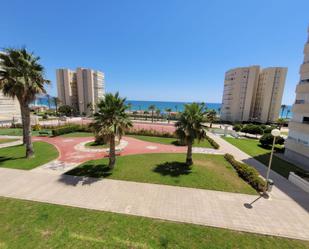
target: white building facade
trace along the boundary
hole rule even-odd
[[[296,88],[296,99],[292,109],[293,117],[289,124],[289,131],[288,138],[285,145],[285,156],[307,170],[309,170],[309,27],[308,29],[308,39],[305,45],[304,50],[304,59],[303,63],[300,68],[300,80]]]

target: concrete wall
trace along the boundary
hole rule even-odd
[[[295,174],[294,172],[290,172],[288,179],[291,182],[308,193],[309,193],[309,182]]]

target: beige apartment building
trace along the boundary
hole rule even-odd
[[[300,80],[296,88],[296,99],[292,109],[293,117],[289,123],[289,132],[288,137],[285,144],[285,156],[296,163],[300,166],[309,171],[309,27],[308,29],[308,39],[305,45],[304,50],[304,59],[303,63],[300,68]]]
[[[260,66],[254,65],[255,66],[237,68],[227,71],[225,75],[223,98],[222,97],[221,120],[233,122],[254,121],[264,123],[276,121],[278,119],[280,110],[284,86],[287,72],[287,68],[275,67],[260,69]]]
[[[7,97],[3,95],[2,91],[0,91],[0,121],[3,122],[10,122],[14,120],[15,122],[19,122],[21,121],[20,106],[18,100]]]
[[[104,97],[105,90],[104,83],[104,75],[102,72],[90,69],[81,68],[77,68],[75,72],[69,69],[56,69],[57,81],[58,97],[60,100],[62,105],[70,105],[81,114],[83,113],[90,114],[97,111],[96,102],[97,104],[98,100]]]

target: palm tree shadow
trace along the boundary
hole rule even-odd
[[[95,165],[89,164],[85,164],[85,165],[78,167],[75,168],[65,173],[66,175],[81,176],[86,177],[101,178],[105,178],[111,175],[112,173],[111,169],[109,168],[107,164],[99,164]]]
[[[177,177],[181,175],[187,175],[191,173],[192,173],[191,167],[189,166],[185,163],[174,161],[172,162],[167,162],[160,164],[157,165],[153,170],[153,171],[162,175],[163,176],[168,176]]]

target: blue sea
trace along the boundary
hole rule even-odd
[[[126,104],[131,104],[131,110],[134,111],[144,110],[148,110],[149,106],[151,105],[155,105],[157,109],[159,109],[163,114],[167,108],[171,108],[173,112],[179,112],[183,111],[184,107],[185,104],[189,104],[191,102],[181,102],[159,101],[144,101],[132,100],[128,100],[127,99]],[[39,96],[33,104],[41,106],[48,106],[48,100],[46,96]],[[286,118],[291,118],[292,116],[292,112],[291,110],[292,106],[287,106],[287,108],[282,113],[280,109],[280,117]],[[221,103],[206,103],[206,107],[210,110],[214,109],[217,113],[219,112],[219,108],[221,108]],[[54,108],[55,106],[51,98],[50,103],[51,108]]]
[[[164,112],[168,108],[172,109],[172,112],[180,112],[184,110],[184,106],[185,104],[189,104],[191,102],[179,102],[159,101],[142,101],[132,100],[128,100],[127,99],[126,104],[131,104],[131,110],[134,111],[144,110],[148,110],[149,106],[153,105],[162,112]],[[206,103],[207,110],[208,109],[213,109],[217,111],[218,113],[218,109],[221,108],[221,103]]]

